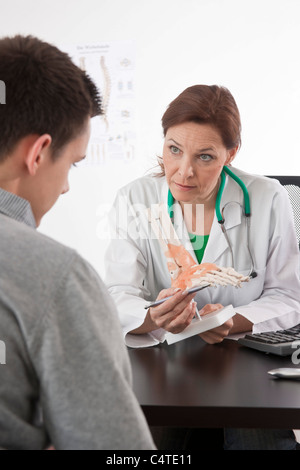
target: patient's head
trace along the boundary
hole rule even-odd
[[[53,205],[60,195],[68,191],[69,187],[68,176],[70,168],[85,157],[90,134],[90,118],[101,113],[100,98],[96,87],[90,78],[71,61],[70,57],[52,45],[33,37],[16,36],[0,39],[0,79],[5,83],[6,93],[6,103],[0,106],[0,188],[21,197],[30,203],[37,226],[43,216]]]
[[[6,104],[0,106],[0,163],[11,153],[20,139],[31,134],[38,135],[47,134],[51,135],[51,152],[54,159],[58,157],[61,149],[82,131],[88,118],[96,115],[101,114],[100,98],[96,87],[89,77],[71,61],[68,55],[57,48],[32,36],[19,36],[0,38],[0,79],[5,83],[6,95]]]

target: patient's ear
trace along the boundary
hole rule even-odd
[[[28,148],[25,160],[25,164],[30,175],[34,176],[42,163],[43,163],[46,157],[47,151],[51,145],[52,139],[49,134],[43,134],[43,135],[36,137],[30,144]]]

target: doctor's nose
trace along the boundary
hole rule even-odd
[[[181,177],[186,178],[188,178],[194,176],[194,170],[192,165],[189,159],[184,157],[181,161],[180,164],[178,171]]]

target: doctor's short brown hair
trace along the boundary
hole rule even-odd
[[[166,110],[162,118],[162,126],[165,137],[169,128],[173,126],[189,122],[193,122],[201,124],[208,124],[213,126],[219,134],[227,150],[241,147],[241,123],[239,110],[231,93],[227,88],[215,85],[210,86],[206,85],[195,85],[186,89],[176,98],[172,101]],[[160,166],[163,168],[162,162]]]
[[[51,149],[53,158],[57,157],[61,149],[69,142],[81,133],[88,118],[101,114],[101,102],[98,90],[87,74],[74,64],[69,56],[54,46],[31,36],[18,36],[0,38],[0,79],[5,83],[6,93],[6,104],[0,106],[0,162],[6,158],[20,140],[30,134],[49,134],[52,138]]]

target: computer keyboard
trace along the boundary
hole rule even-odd
[[[274,332],[268,332],[256,334],[248,334],[243,338],[241,338],[237,341],[242,345],[267,353],[278,354],[276,355],[285,356],[292,355],[300,346],[300,324],[299,324],[289,329],[281,330]]]

